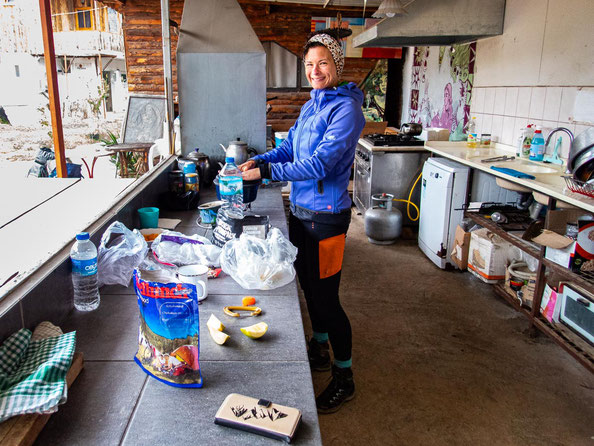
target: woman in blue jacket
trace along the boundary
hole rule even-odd
[[[300,284],[304,293],[314,333],[308,345],[308,354],[312,371],[333,370],[331,384],[315,399],[320,413],[335,412],[347,401],[355,397],[351,355],[352,337],[350,322],[339,301],[339,287],[346,234],[350,223],[351,200],[348,193],[348,185],[357,142],[365,123],[362,111],[363,94],[354,83],[338,83],[344,64],[344,58],[340,43],[328,34],[316,33],[305,44],[303,55],[307,78],[312,87],[311,98],[302,108],[299,118],[281,145],[272,151],[257,156],[240,166],[245,180],[264,178],[291,182],[289,230],[290,240],[299,249],[295,265]],[[332,347],[334,362],[330,361],[328,340]]]

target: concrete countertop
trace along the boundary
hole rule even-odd
[[[69,391],[68,400],[50,420],[36,441],[35,445],[92,445],[201,444],[234,445],[240,444],[279,445],[279,441],[213,424],[215,413],[227,395],[235,392],[298,408],[303,412],[302,424],[297,431],[293,444],[322,445],[311,375],[307,358],[303,327],[295,280],[283,287],[270,291],[244,290],[228,275],[222,272],[219,278],[208,280],[209,296],[200,304],[200,364],[204,385],[201,389],[175,388],[164,384],[145,374],[133,361],[138,345],[138,305],[133,286],[106,286],[101,289],[101,303],[98,310],[88,313],[74,312],[62,328],[66,331],[77,330],[77,350],[84,353],[85,367]],[[269,216],[272,224],[288,234],[280,188],[260,189],[251,209],[256,213]],[[242,296],[254,295],[263,311],[257,318],[231,318],[222,312],[223,305],[240,305]],[[196,225],[197,211],[163,212],[163,217],[182,219],[175,231],[208,236],[208,231]],[[230,338],[224,346],[216,345],[208,333],[206,321],[214,313],[225,326]],[[238,328],[261,321],[269,323],[269,332],[259,340],[248,339]],[[212,201],[215,197],[212,188],[202,193],[201,203]]]
[[[567,188],[565,181],[562,177],[565,173],[565,167],[546,163],[531,161],[527,159],[517,159],[510,161],[487,163],[482,163],[481,160],[504,155],[513,157],[514,153],[499,145],[495,148],[468,148],[465,142],[426,141],[425,148],[429,151],[436,154],[511,182],[528,188],[590,212],[594,212],[594,198],[590,198],[585,195],[572,192]],[[535,180],[517,178],[491,169],[492,166],[514,169],[535,176]]]

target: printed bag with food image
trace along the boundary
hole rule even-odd
[[[140,321],[138,345],[135,361],[146,373],[160,381],[175,387],[202,387],[203,383],[199,363],[199,321],[197,292],[195,285],[183,283],[152,281],[146,276],[143,280],[142,274],[148,276],[151,272],[144,272],[137,269],[134,273],[134,283],[140,311]]]

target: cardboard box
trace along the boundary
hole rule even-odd
[[[471,232],[471,237],[468,256],[468,268],[471,272],[482,280],[487,283],[495,283],[505,279],[505,273],[509,258],[512,254],[513,245],[503,239],[485,228]]]
[[[576,243],[575,241],[565,248],[559,249],[548,247],[546,247],[545,252],[545,258],[554,262],[564,267],[571,269],[573,265],[574,254],[575,252]]]
[[[452,251],[450,256],[455,265],[461,270],[466,270],[467,268],[469,248],[471,236],[471,233],[463,230],[461,226],[458,225],[456,229],[454,242]]]
[[[541,302],[541,313],[549,322],[554,323],[559,323],[559,318],[561,306],[561,300],[562,294],[557,292],[546,283],[545,286]]]

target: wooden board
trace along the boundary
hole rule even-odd
[[[29,415],[22,415],[11,418],[0,424],[0,446],[28,446],[32,445],[52,414],[31,414]],[[71,366],[67,374],[66,379],[68,387],[70,387],[84,367],[83,354],[78,352],[74,354]]]

